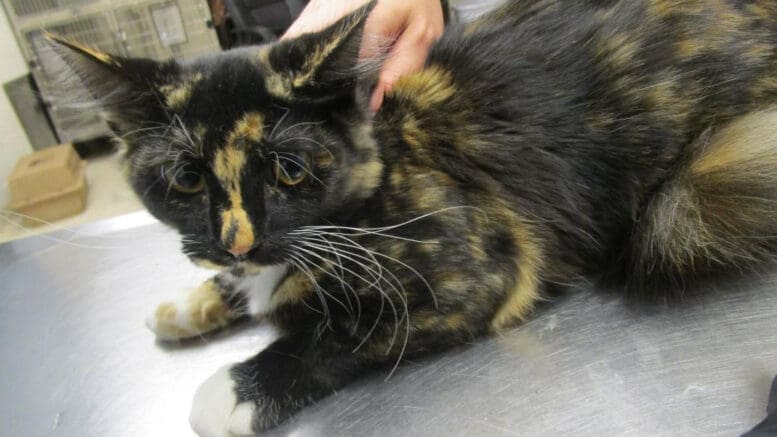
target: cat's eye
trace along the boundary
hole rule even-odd
[[[291,186],[297,185],[305,179],[309,172],[309,168],[310,159],[308,154],[278,153],[273,165],[273,172],[276,180],[286,185]]]
[[[190,165],[185,165],[183,166],[166,166],[164,169],[165,178],[173,189],[185,194],[192,194],[200,192],[204,187],[205,183],[203,175],[198,172]]]

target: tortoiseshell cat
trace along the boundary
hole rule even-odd
[[[366,110],[374,75],[357,65],[358,44],[371,4],[318,33],[266,46],[235,50],[187,63],[124,59],[61,40],[58,50],[80,74],[126,144],[131,183],[153,214],[182,233],[184,250],[194,261],[227,269],[180,302],[163,303],[148,323],[162,340],[190,337],[221,327],[244,315],[262,315],[281,328],[282,338],[254,357],[219,371],[198,390],[190,420],[197,433],[215,436],[248,434],[273,427],[304,406],[327,395],[372,369],[391,369],[403,359],[450,347],[522,322],[549,288],[588,277],[653,297],[717,273],[753,268],[772,260],[777,250],[777,8],[774,0],[515,0],[473,23],[450,27],[432,50],[424,70],[399,80],[376,115]]]

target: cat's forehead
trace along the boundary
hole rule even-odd
[[[268,93],[264,84],[265,70],[258,56],[250,51],[242,50],[200,59],[195,63],[182,65],[175,75],[168,78],[165,84],[158,87],[163,102],[170,112],[168,116],[175,118],[193,133],[204,152],[245,140],[256,143],[265,139],[272,126],[289,114],[289,109]]]
[[[176,113],[204,117],[215,122],[219,115],[232,116],[252,110],[259,110],[266,108],[265,112],[270,111],[274,103],[274,99],[267,91],[265,84],[266,69],[260,57],[252,51],[242,50],[219,54],[199,59],[195,62],[181,65],[177,72],[169,77],[159,89],[166,106]]]
[[[271,62],[267,54],[270,46],[234,50],[199,59],[189,64],[179,64],[179,68],[158,88],[160,97],[168,110],[167,119],[174,119],[179,128],[177,144],[195,144],[197,155],[211,161],[222,149],[234,150],[249,146],[261,155],[282,150],[311,150],[334,135],[331,125],[337,105],[327,101],[300,101],[286,93],[279,93],[279,82],[293,87],[294,71],[284,67],[278,62]]]

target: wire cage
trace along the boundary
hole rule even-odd
[[[216,35],[209,25],[211,17],[209,8],[206,0],[2,0],[24,55],[30,66],[30,70],[37,83],[60,142],[72,142],[85,141],[109,134],[108,128],[99,117],[75,109],[58,105],[55,96],[62,95],[62,90],[58,90],[58,77],[65,68],[61,64],[61,60],[45,55],[47,51],[42,40],[43,31],[47,31],[111,53],[133,57],[146,57],[159,60],[172,58],[184,60],[221,50]]]

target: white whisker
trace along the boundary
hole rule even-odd
[[[286,118],[290,113],[290,108],[281,107],[280,108],[285,110],[285,113],[275,125],[268,136],[271,139],[275,137],[275,134],[277,130],[282,124]]]
[[[432,287],[422,274],[414,268],[406,263],[395,258],[384,254],[380,252],[368,249],[360,245],[358,246],[367,253],[382,257],[395,262],[406,268],[415,274],[424,284],[429,291],[434,303],[435,308],[439,308],[438,300]],[[342,234],[330,232],[321,232],[322,235],[330,235],[337,238],[342,239],[354,244],[357,244],[355,241]]]
[[[304,255],[299,253],[300,251],[304,253],[317,258],[326,263],[331,263],[331,260],[327,259],[324,257],[312,251],[302,247],[295,247],[294,249],[296,255],[305,259]],[[330,293],[322,289],[323,293],[344,308],[346,312],[348,312],[353,321],[353,315],[352,308],[350,309],[339,299],[335,297]],[[343,267],[344,270],[355,275],[358,275],[351,270]],[[326,271],[324,269],[319,266],[322,271]]]
[[[368,284],[368,288],[372,288],[379,292],[383,298],[387,300],[393,312],[395,320],[395,327],[398,326],[399,320],[399,316],[395,306],[393,302],[385,293],[379,286],[378,282],[371,282],[366,278],[353,270],[343,266],[341,266],[343,269],[354,276],[367,284]],[[305,252],[324,260],[326,259],[321,256],[309,250]],[[355,351],[359,349],[363,344],[369,336],[365,336],[365,339],[353,350]],[[382,312],[375,316],[379,319]],[[369,269],[368,267],[364,267],[362,268]],[[392,338],[392,346],[394,340]]]
[[[337,226],[333,225],[329,226],[326,225],[322,226],[307,226],[301,229],[334,229],[336,230],[343,229],[367,233],[382,232],[398,228],[413,223],[431,216],[457,209],[473,209],[485,214],[483,210],[477,207],[471,206],[464,205],[460,206],[456,206],[448,207],[427,213],[421,215],[401,223],[382,227],[365,228],[345,227]]]
[[[320,289],[316,280],[312,273],[304,261],[302,261],[293,254],[288,254],[288,261],[292,264],[301,272],[307,276],[311,281],[314,286],[317,296],[322,306],[322,309],[325,321],[328,326],[329,323],[329,313],[328,306],[325,301],[324,298],[319,291]],[[321,311],[318,311],[308,306],[313,311],[321,313]]]
[[[409,242],[423,244],[440,244],[434,240],[420,240],[394,235],[376,231],[369,231],[362,228],[343,227],[333,226],[323,226],[321,227],[305,227],[291,232],[291,234],[299,235],[303,235],[308,232],[312,233],[323,232],[334,229],[334,230],[341,229],[352,232],[336,232],[341,235],[355,236],[374,235]]]
[[[102,246],[82,244],[50,235],[44,234],[36,234],[34,237],[78,248],[91,249],[121,249],[121,246]],[[0,213],[0,219],[6,222],[10,225],[22,230],[29,230],[24,226],[16,222],[12,219]]]
[[[341,262],[339,266],[342,270],[347,271],[366,283],[368,289],[373,288],[377,290],[385,296],[385,292],[379,287],[382,280],[399,296],[407,312],[407,303],[403,295],[404,291],[402,284],[392,272],[386,270],[374,257],[370,259],[342,249],[336,249],[333,245],[325,246],[307,241],[302,243],[311,249],[315,249],[334,254],[339,258],[347,259],[363,269],[373,280],[371,282],[366,278],[343,266]],[[383,276],[384,271],[388,273],[402,290],[401,291],[392,283]],[[354,258],[354,257],[371,262],[376,265],[379,270],[377,271],[366,264]],[[401,321],[404,317],[404,315],[397,321],[397,314],[392,302],[389,302],[394,310],[395,318],[395,322]],[[329,241],[322,237],[322,241]],[[394,337],[396,339],[396,327]],[[392,347],[394,342],[392,338]]]
[[[127,235],[123,233],[119,234],[108,234],[92,233],[81,231],[68,227],[56,228],[56,232],[66,232],[77,237],[82,238],[109,240],[122,240],[137,239],[137,235]],[[60,224],[56,222],[52,222],[41,219],[37,217],[25,214],[8,209],[0,209],[0,215],[12,216],[18,218],[24,219],[31,222],[35,222],[41,225],[56,227]],[[167,232],[154,232],[144,231],[142,235],[161,235],[173,237],[175,235]],[[15,223],[20,226],[21,226],[25,229],[21,224]],[[9,216],[5,218],[12,220]]]
[[[280,158],[287,162],[298,165],[298,163],[292,159],[281,155],[295,156],[289,153],[279,152],[270,152],[271,155],[275,155],[277,161],[280,165]],[[315,180],[320,183],[323,187],[328,188],[328,186],[319,178],[314,175],[307,165],[306,166],[300,167]],[[288,173],[283,169],[282,169],[287,176],[288,178]]]
[[[291,138],[288,138],[281,141],[274,146],[280,146],[288,142],[295,141],[307,141],[313,143],[317,145],[326,151],[331,157],[335,156],[330,149],[326,147],[323,143],[319,142],[308,137],[295,137]]]
[[[403,286],[399,280],[391,272],[386,270],[373,256],[371,260],[367,258],[348,251],[344,251],[341,249],[334,249],[343,257],[364,269],[375,280],[368,284],[368,288],[375,288],[388,299],[383,290],[379,285],[381,280],[391,288],[396,293],[403,305],[405,312],[400,318],[392,301],[389,298],[389,303],[394,311],[395,321],[395,330],[386,352],[387,355],[395,343],[398,330],[398,325],[405,318],[408,313],[407,301],[404,295],[405,291]],[[344,252],[365,260],[373,262],[379,269],[377,272],[364,263],[357,260],[350,256],[342,254]],[[304,243],[309,247],[316,248],[320,250],[329,251],[327,247],[308,242]],[[401,291],[390,281],[384,278],[383,271],[387,271],[401,289]],[[364,282],[369,282],[367,279],[346,269]]]
[[[387,355],[395,344],[400,322],[405,321],[405,334],[403,344],[395,364],[387,378],[388,380],[397,369],[409,341],[410,325],[409,309],[404,287],[400,280],[389,270],[384,267],[374,256],[375,252],[367,249],[352,240],[352,244],[339,243],[330,241],[330,247],[325,246],[312,242],[307,238],[308,242],[302,242],[311,248],[315,248],[331,253],[331,249],[335,245],[343,246],[358,250],[368,255],[368,258],[351,251],[340,249],[335,249],[341,256],[358,265],[374,278],[378,277],[382,279],[385,270],[402,290],[397,288],[391,280],[383,279],[384,283],[391,287],[402,303],[404,312],[400,319],[392,301],[379,286],[379,279],[369,285],[381,294],[381,312],[376,318],[376,322],[353,351],[357,351],[368,340],[379,320],[383,305],[383,299],[387,300],[393,311],[395,322],[395,329],[386,351]],[[373,263],[379,270],[378,272],[354,257]],[[349,269],[344,269],[363,281],[368,283],[367,279]],[[327,240],[323,235],[318,235],[322,239]]]
[[[321,125],[325,123],[324,121],[321,121],[317,122],[302,122],[294,124],[290,126],[289,126],[279,133],[278,132],[277,137],[281,137],[288,131],[294,128],[305,126],[316,125]],[[275,139],[276,137],[272,135],[270,137],[271,139]],[[280,125],[280,122],[276,125],[276,126]]]
[[[357,315],[353,330],[355,332],[358,328],[361,318],[361,302],[358,294],[352,286],[345,281],[345,273],[342,264],[341,256],[335,250],[333,245],[327,239],[320,237],[321,241],[328,243],[334,253],[337,260],[337,266],[340,267],[340,275],[331,275],[338,279],[341,285],[341,288],[345,297],[349,300],[349,306],[350,304],[350,299],[345,289],[347,287],[355,297],[357,308]]]

